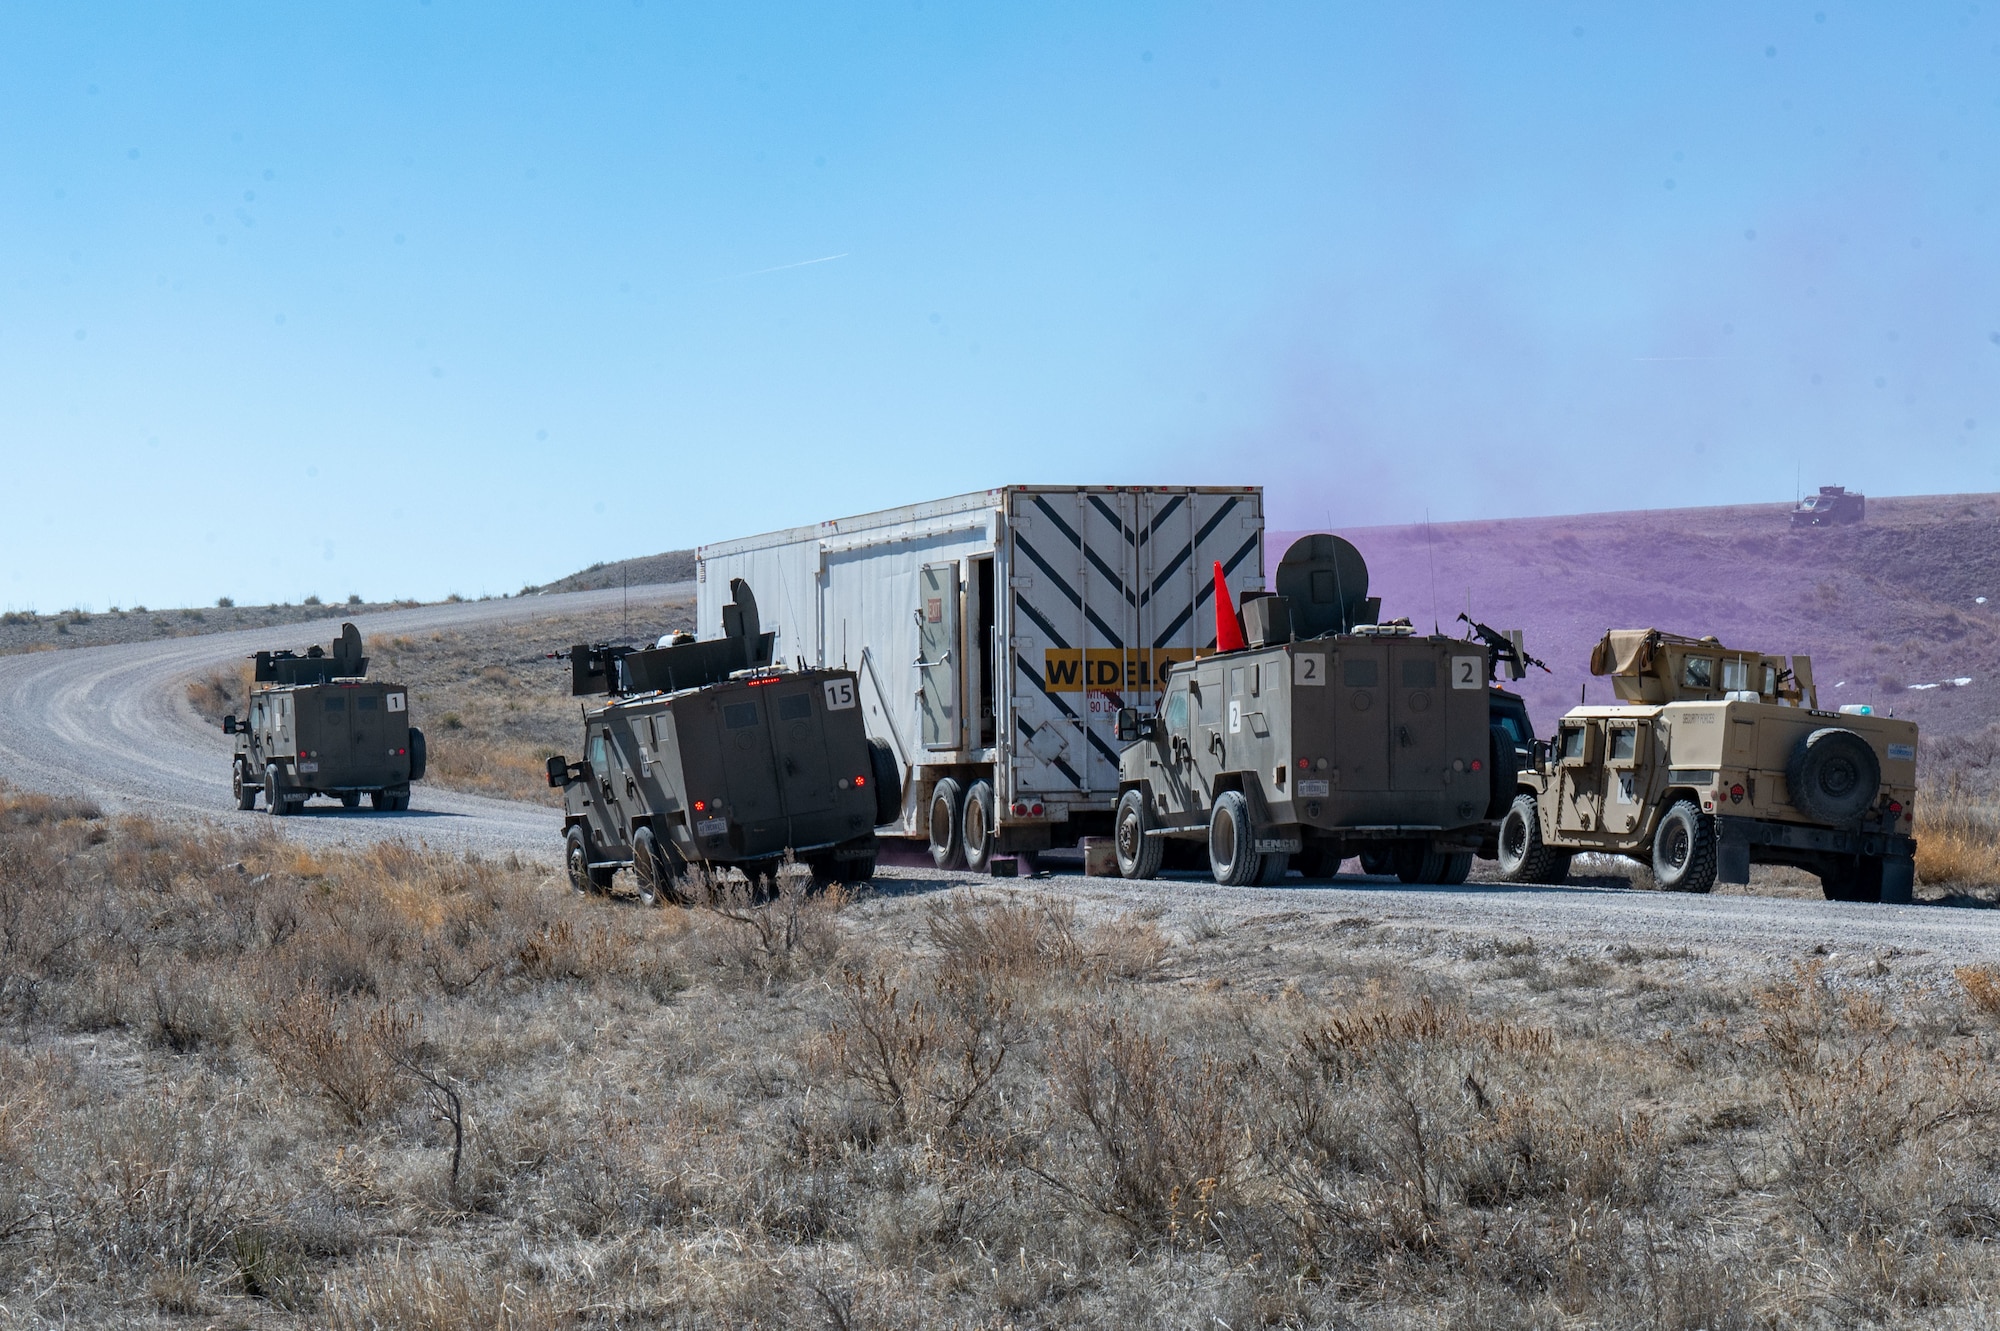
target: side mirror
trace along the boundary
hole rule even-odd
[[[227,714],[222,719],[222,730],[225,735],[232,735],[239,732],[240,727],[234,714]]]
[[[1119,742],[1131,742],[1140,738],[1140,722],[1138,709],[1129,706],[1118,708],[1115,718],[1115,736]]]
[[[563,788],[569,783],[569,766],[565,756],[558,754],[547,759],[546,768],[548,785],[552,788]]]
[[[1547,767],[1550,755],[1550,741],[1538,738],[1531,741],[1530,746],[1530,761],[1532,766],[1539,770]]]

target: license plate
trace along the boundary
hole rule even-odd
[[[1326,797],[1330,795],[1330,781],[1326,779],[1309,779],[1299,781],[1297,785],[1297,794],[1301,797]]]
[[[301,774],[313,774],[319,772],[319,764],[315,762],[301,762],[296,765],[296,770]]]
[[[699,820],[696,824],[696,831],[698,835],[703,836],[722,835],[726,830],[726,819],[720,818]]]
[[[1904,761],[1913,761],[1915,757],[1915,746],[1896,744],[1889,744],[1887,748],[1887,755],[1891,760]]]

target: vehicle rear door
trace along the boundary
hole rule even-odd
[[[726,815],[740,825],[768,827],[785,816],[785,805],[779,782],[773,779],[775,745],[770,735],[770,718],[764,697],[769,688],[743,687],[723,693],[712,701],[721,737],[722,768],[727,790]]]
[[[1387,687],[1391,682],[1391,660],[1386,639],[1342,639],[1333,664],[1333,684],[1338,788],[1343,791],[1382,791],[1390,788],[1390,715],[1392,710]]]
[[[1441,789],[1443,768],[1447,765],[1445,741],[1445,705],[1439,694],[1442,670],[1437,646],[1424,639],[1391,640],[1383,691],[1389,703],[1387,718],[1390,789],[1401,792],[1435,793]]]
[[[365,686],[350,690],[351,710],[349,714],[351,767],[350,781],[355,784],[388,784],[388,776],[396,764],[398,748],[406,746],[406,736],[400,741],[391,735],[392,715],[386,712],[383,689]]]
[[[770,715],[768,729],[780,804],[785,816],[795,818],[828,810],[833,804],[834,777],[826,749],[826,729],[817,710],[822,681],[791,679],[756,689]],[[840,687],[851,701],[854,681],[844,678],[824,682]]]

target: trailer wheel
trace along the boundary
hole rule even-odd
[[[288,797],[282,784],[280,770],[277,764],[273,763],[266,766],[264,777],[264,789],[267,809],[267,813],[273,816],[287,816],[293,811]]]
[[[1548,848],[1542,839],[1536,799],[1531,793],[1518,794],[1502,820],[1497,836],[1496,854],[1501,876],[1505,881],[1518,883],[1559,884],[1567,879],[1571,863],[1571,854]]]
[[[1226,886],[1244,886],[1255,882],[1261,874],[1263,857],[1254,851],[1254,833],[1247,800],[1240,791],[1226,791],[1217,799],[1212,812],[1208,840],[1211,871],[1216,883]]]
[[[990,783],[982,778],[972,784],[965,795],[960,826],[966,868],[973,873],[986,873],[990,871],[995,845],[994,822],[994,794]]]
[[[1654,837],[1652,863],[1655,881],[1664,890],[1705,895],[1712,891],[1717,874],[1717,840],[1714,819],[1703,814],[1692,801],[1683,799],[1674,803],[1662,817]]]
[[[964,847],[960,822],[962,806],[961,786],[953,777],[939,779],[932,793],[929,815],[929,847],[935,865],[940,869],[955,869],[964,867]]]
[[[1133,789],[1125,792],[1118,801],[1114,834],[1114,852],[1121,875],[1129,879],[1153,879],[1160,870],[1164,852],[1164,838],[1145,836],[1148,824],[1146,795],[1143,791]]]
[[[243,762],[233,763],[232,784],[232,792],[239,811],[251,811],[255,809],[258,790],[258,786],[247,780],[247,767]]]

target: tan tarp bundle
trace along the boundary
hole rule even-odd
[[[1593,675],[1638,675],[1650,672],[1663,635],[1656,629],[1639,630],[1612,630],[1593,648],[1590,660],[1590,670]]]

